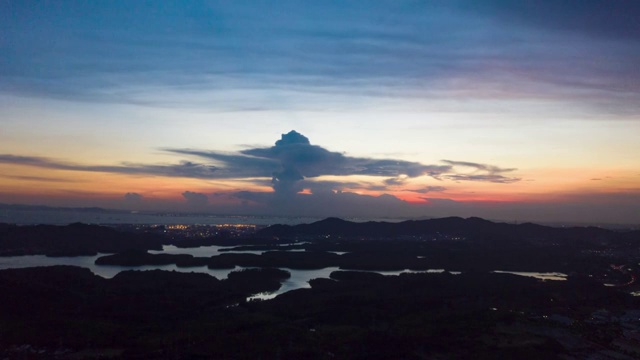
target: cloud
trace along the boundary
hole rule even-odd
[[[0,163],[30,166],[52,169],[72,171],[102,172],[109,173],[116,173],[136,175],[152,175],[174,177],[182,177],[208,179],[221,176],[219,174],[215,174],[218,169],[214,166],[191,162],[192,161],[182,161],[178,164],[166,165],[135,164],[124,162],[119,165],[108,166],[100,165],[83,165],[70,162],[60,161],[44,157],[23,156],[8,154],[0,154]]]
[[[363,216],[379,217],[388,216],[414,216],[420,212],[419,207],[402,200],[392,195],[384,194],[378,196],[364,195],[346,191],[336,191],[307,194],[296,194],[285,201],[280,201],[277,193],[243,191],[231,194],[238,199],[249,201],[261,205],[265,205],[264,210],[270,213],[274,211],[281,215],[314,216],[320,217],[329,215],[342,217]]]
[[[426,186],[428,187],[417,189],[408,189],[404,191],[406,191],[418,193],[425,194],[432,192],[443,192],[447,190],[447,188],[442,186]]]
[[[274,192],[281,194],[292,194],[301,190],[300,180],[328,175],[339,176],[360,175],[384,177],[412,177],[426,176],[437,177],[451,169],[450,165],[431,165],[394,159],[377,159],[352,157],[311,144],[308,138],[293,130],[288,133],[281,135],[281,139],[276,141],[274,146],[263,148],[253,148],[240,151],[240,154],[227,154],[210,151],[199,151],[179,149],[165,149],[171,152],[198,156],[219,162],[219,169],[238,176],[271,176]]]
[[[427,187],[414,189],[404,188],[400,190],[407,192],[411,192],[425,194],[431,192],[442,192],[446,190],[446,187],[440,186],[425,186]],[[398,186],[405,185],[409,177],[404,176],[400,176],[395,178],[390,178],[383,181],[384,185],[391,186],[397,187]],[[447,178],[448,178],[456,174],[444,174],[441,176]],[[438,177],[439,180],[441,177]]]
[[[442,162],[455,166],[469,167],[488,172],[492,174],[496,173],[509,172],[516,170],[515,168],[501,168],[496,166],[490,165],[471,162],[459,161],[446,160],[442,160]]]
[[[1,177],[12,179],[28,181],[51,182],[67,183],[68,182],[77,182],[77,180],[69,179],[65,179],[49,177],[33,176],[10,175],[1,175]]]
[[[518,169],[513,168],[502,168],[492,165],[461,161],[442,160],[441,161],[454,167],[454,171],[460,171],[456,168],[462,168],[468,171],[465,173],[456,173],[443,175],[444,178],[456,181],[475,181],[499,183],[503,183],[505,184],[517,182],[521,180],[520,178],[503,176],[502,173],[512,172]]]
[[[271,177],[271,185],[278,196],[285,198],[292,196],[306,187],[316,192],[325,190],[329,187],[340,187],[353,186],[354,182],[336,183],[302,182],[303,180],[316,178],[322,176],[342,176],[361,175],[377,177],[395,177],[399,179],[412,178],[423,176],[430,176],[436,178],[450,170],[452,166],[439,164],[431,165],[395,159],[376,159],[348,156],[342,153],[330,151],[320,146],[312,144],[306,136],[293,130],[285,134],[270,147],[246,149],[234,154],[218,152],[187,149],[163,149],[166,151],[178,154],[195,156],[204,159],[215,162],[216,173],[212,174],[212,178],[221,177],[237,178],[256,177]],[[378,185],[377,190],[383,190]]]
[[[339,191],[343,191],[347,189],[366,189],[373,190],[376,186],[370,184],[352,181],[329,181],[325,180],[321,181],[311,180],[305,180],[301,182],[301,186],[305,189],[309,189],[311,193],[316,194],[320,194]],[[380,190],[384,190],[387,188],[383,186],[378,188]]]
[[[206,206],[208,202],[208,198],[206,194],[195,192],[190,191],[186,191],[182,193],[182,195],[185,199],[188,205],[195,207],[202,207]]]
[[[460,2],[473,11],[490,14],[515,23],[528,24],[532,26],[572,32],[614,39],[624,38],[640,40],[640,30],[637,25],[637,16],[640,12],[640,5],[634,1],[582,0],[578,3],[569,1],[538,1],[534,2],[503,0],[476,1],[466,0]]]
[[[407,177],[405,176],[400,176],[395,178],[391,178],[384,180],[384,182],[387,185],[393,186],[394,185],[401,185],[405,183],[407,179]]]
[[[521,98],[559,100],[562,95],[588,104],[605,103],[611,110],[637,112],[637,60],[639,32],[637,22],[639,7],[633,0],[535,1],[495,0],[461,0],[442,2],[327,2],[307,3],[289,2],[244,4],[240,2],[179,2],[161,7],[145,2],[132,5],[130,1],[118,0],[107,2],[75,2],[62,13],[54,3],[0,2],[0,13],[14,14],[4,18],[3,45],[7,50],[0,59],[0,92],[67,99],[73,101],[112,102],[159,106],[198,106],[219,111],[288,108],[322,109],[336,103],[356,107],[355,96],[383,98],[412,96],[417,99],[452,96],[463,90],[465,98],[516,96]]]
[[[354,189],[358,188],[371,190],[384,191],[387,186],[400,186],[410,179],[426,176],[439,180],[446,179],[457,181],[478,181],[500,183],[513,183],[521,179],[502,175],[517,169],[463,161],[442,160],[442,164],[427,164],[390,158],[378,159],[359,157],[352,157],[342,153],[330,151],[320,146],[312,144],[306,136],[293,130],[285,134],[270,147],[254,147],[234,153],[186,149],[163,149],[168,152],[199,158],[201,162],[184,160],[176,164],[139,164],[123,162],[119,165],[84,165],[41,157],[0,154],[0,163],[4,163],[70,171],[82,171],[154,176],[179,177],[203,179],[236,179],[262,185],[265,179],[271,178],[271,186],[278,197],[286,199],[307,188],[314,192],[349,188]],[[385,178],[382,185],[349,181],[325,182],[312,180],[324,176],[357,176]]]
[[[126,201],[130,203],[135,203],[135,204],[139,203],[143,200],[143,196],[141,194],[133,192],[129,192],[124,195],[125,202]]]
[[[279,169],[280,165],[277,160],[244,155],[245,154],[233,154],[221,152],[186,149],[162,149],[168,152],[190,156],[194,156],[218,163],[221,166],[213,166],[217,174],[210,176],[216,178],[235,178],[258,177],[270,177],[273,172]]]
[[[472,181],[487,182],[508,184],[520,181],[520,178],[511,178],[500,175],[493,175],[489,174],[483,175],[454,174],[453,174],[451,175],[447,175],[446,178],[451,180],[460,181]]]

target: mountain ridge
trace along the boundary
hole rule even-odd
[[[450,217],[422,220],[408,220],[396,223],[372,221],[364,222],[354,222],[334,217],[330,217],[323,220],[307,224],[291,225],[273,225],[259,231],[258,235],[266,237],[306,236],[380,237],[421,236],[440,234],[457,235],[468,237],[485,237],[489,236],[496,239],[517,237],[530,239],[534,238],[549,239],[599,239],[606,240],[612,238],[640,238],[640,231],[618,231],[591,226],[583,227],[554,227],[532,223],[513,224],[489,221],[478,217]]]

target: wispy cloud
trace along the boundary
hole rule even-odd
[[[373,2],[261,3],[184,1],[166,5],[120,1],[76,3],[62,11],[56,3],[1,2],[5,56],[0,57],[0,92],[88,101],[107,101],[159,106],[202,106],[224,111],[304,106],[319,109],[331,101],[354,104],[343,95],[383,98],[494,98],[544,99],[548,101],[576,101],[618,112],[638,111],[640,74],[636,65],[640,51],[637,19],[640,9],[635,1],[584,0],[578,6],[571,2],[531,2],[495,0],[486,1],[462,0],[446,2]]]
[[[215,173],[218,169],[214,166],[187,161],[183,161],[178,164],[168,165],[157,165],[133,164],[124,162],[119,165],[110,166],[102,165],[85,165],[62,161],[57,160],[45,157],[25,156],[6,154],[0,154],[0,163],[19,165],[32,166],[42,168],[72,171],[99,172],[127,174],[134,175],[151,175],[173,177],[182,177],[206,179],[217,177],[225,177]]]
[[[424,194],[435,192],[443,192],[447,190],[447,188],[442,186],[426,186],[428,187],[413,189],[408,189],[403,191],[406,191]]]
[[[483,182],[502,183],[507,184],[515,182],[520,181],[520,178],[511,178],[500,175],[492,174],[482,174],[478,175],[468,174],[453,174],[445,176],[448,179],[458,181],[478,181]]]
[[[77,182],[77,180],[71,179],[66,179],[50,177],[32,176],[10,175],[0,175],[1,177],[11,179],[28,181],[49,182],[58,182],[62,183],[73,182]]]
[[[512,177],[508,177],[501,174],[511,172],[518,170],[514,168],[501,168],[497,166],[472,162],[444,160],[441,161],[452,166],[453,166],[456,172],[460,171],[459,168],[465,169],[467,171],[456,173],[443,175],[443,178],[459,181],[479,181],[499,183],[513,183],[521,180],[520,178]]]

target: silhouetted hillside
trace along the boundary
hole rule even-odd
[[[444,218],[394,223],[384,222],[352,222],[336,218],[328,218],[324,220],[309,224],[293,225],[274,225],[259,231],[257,235],[267,237],[325,236],[381,238],[428,236],[436,237],[440,235],[459,236],[472,239],[490,239],[495,241],[506,240],[539,240],[544,241],[567,240],[581,241],[592,240],[619,240],[640,239],[640,231],[626,232],[621,232],[595,227],[579,227],[561,228],[539,225],[530,223],[518,224],[497,223],[475,217],[465,219],[458,217],[448,217]]]
[[[108,227],[75,223],[65,226],[44,225],[28,226],[4,225],[0,227],[0,256],[31,255],[66,256],[93,255],[99,252],[106,253],[113,253],[131,250],[161,250],[162,239],[146,234],[139,234],[120,232]]]
[[[349,271],[332,272],[331,279],[310,280],[311,288],[290,291],[269,301],[247,302],[246,297],[257,292],[277,290],[290,273],[276,269],[253,269],[230,273],[227,280],[219,280],[208,275],[160,271],[125,271],[110,279],[99,278],[87,269],[66,266],[0,270],[0,289],[5,296],[0,297],[0,358],[16,359],[311,359],[536,359],[627,358],[615,346],[624,339],[622,329],[638,323],[629,314],[624,321],[601,319],[595,324],[592,316],[604,306],[612,313],[622,314],[638,308],[638,298],[600,284],[588,277],[570,277],[567,281],[545,282],[508,274],[475,273],[451,274],[406,274],[395,276]],[[603,356],[588,356],[601,351]]]

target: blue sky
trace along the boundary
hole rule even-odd
[[[502,97],[506,92],[523,99],[557,96],[601,107],[602,112],[636,111],[638,42],[640,34],[632,22],[639,6],[627,1],[522,2],[518,1],[469,1],[307,2],[301,1],[263,2],[181,1],[177,2],[107,1],[13,2],[3,1],[3,91],[91,101],[136,102],[154,102],[154,92],[167,91],[166,97],[182,93],[173,105],[205,105],[188,95],[201,90],[218,91],[245,89],[274,90],[275,95],[255,94],[244,103],[238,99],[225,106],[225,96],[220,97],[218,107],[236,110],[301,106],[276,97],[301,90],[338,102],[327,95],[336,92],[385,97],[419,97],[425,94],[447,97],[453,92],[467,91],[470,98]],[[163,103],[167,100],[159,96],[156,101]]]

